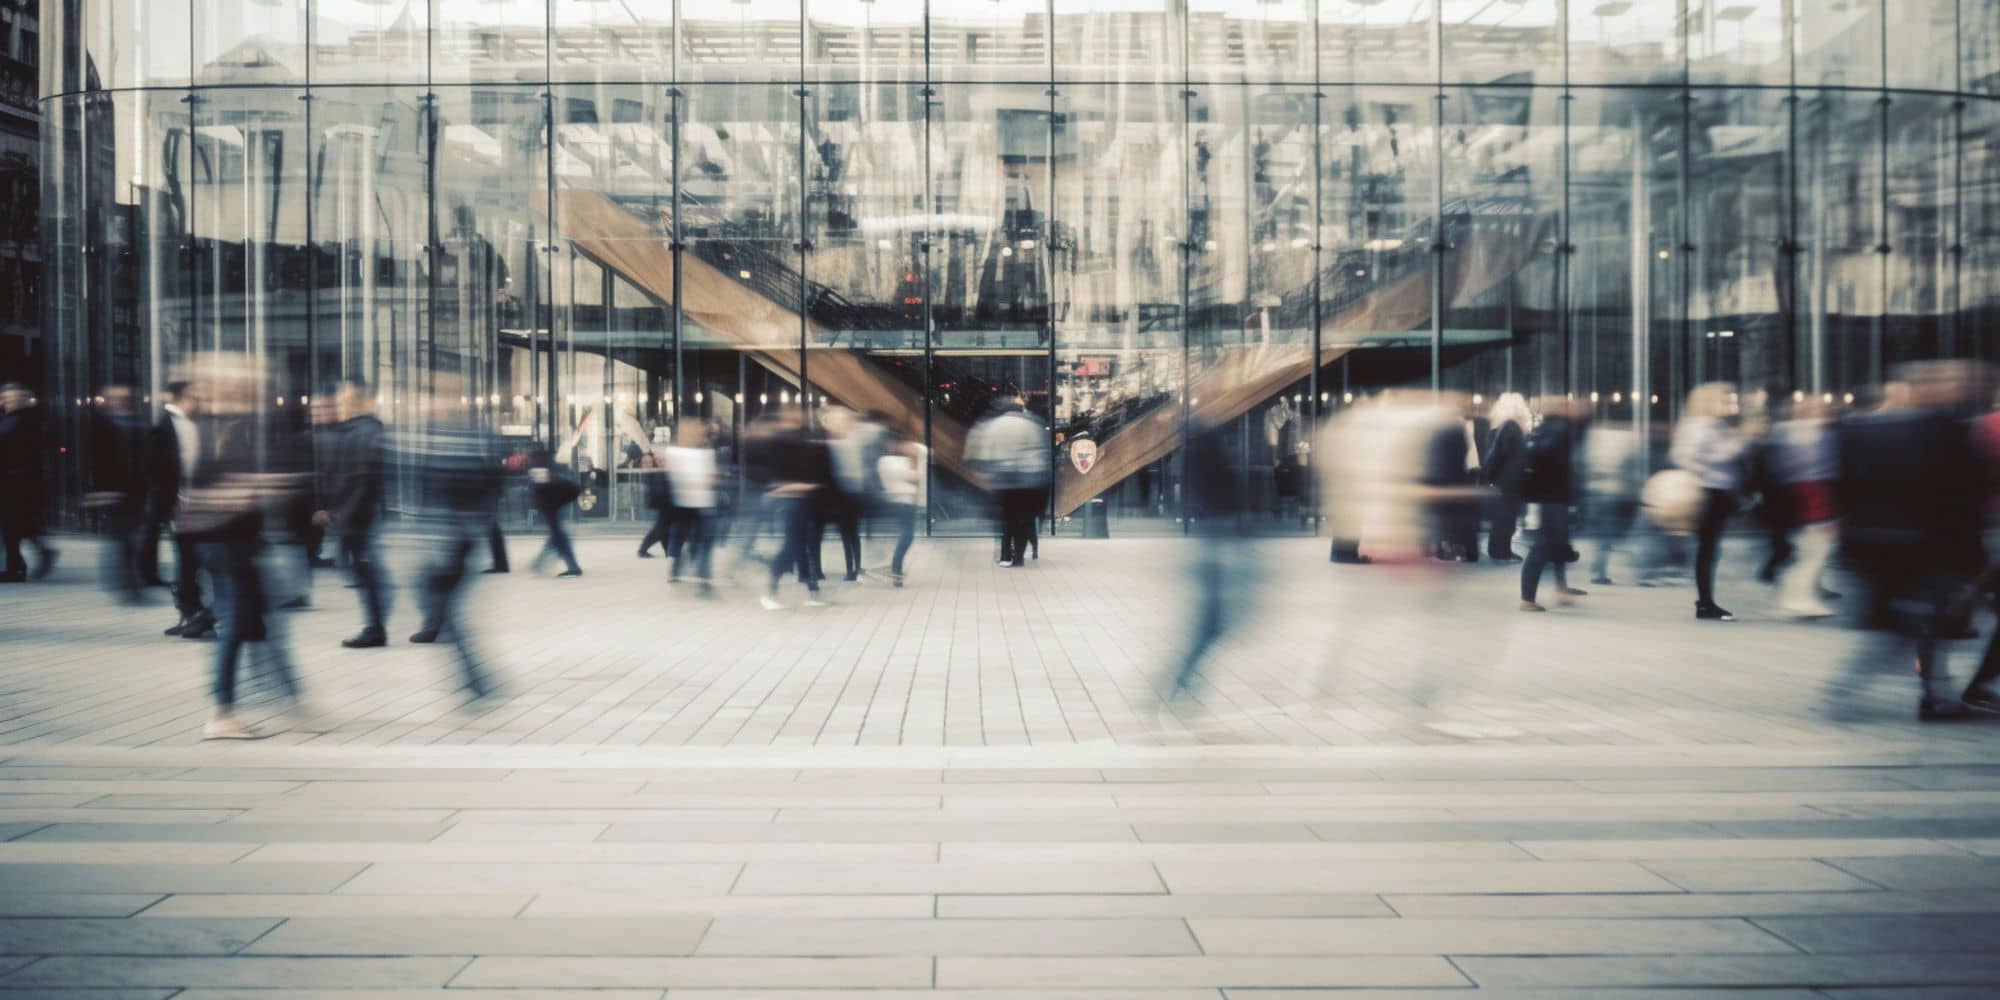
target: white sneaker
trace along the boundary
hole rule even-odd
[[[203,740],[252,740],[262,738],[261,734],[245,725],[232,715],[218,714],[210,719],[204,726]]]
[[[760,604],[763,609],[769,611],[775,611],[784,610],[786,606],[775,598],[765,595],[759,598]]]
[[[1008,560],[998,560],[996,565],[1003,568],[1011,568],[1016,564],[1012,561]]]
[[[1837,615],[1835,610],[1822,604],[1815,604],[1795,606],[1781,606],[1778,610],[1781,616],[1791,620],[1800,621],[1828,618]]]
[[[810,597],[804,602],[802,606],[808,608],[822,608],[831,606],[829,602],[823,600],[816,595]]]

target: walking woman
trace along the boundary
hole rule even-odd
[[[1735,617],[1715,601],[1714,579],[1722,531],[1736,507],[1736,497],[1743,483],[1746,442],[1734,424],[1738,399],[1733,387],[1725,383],[1709,383],[1697,387],[1690,393],[1682,420],[1674,432],[1669,452],[1674,465],[1694,475],[1704,491],[1697,527],[1696,578],[1697,591],[1696,616],[1697,620],[1734,621]]]
[[[1520,393],[1508,392],[1499,397],[1490,413],[1491,430],[1484,460],[1488,481],[1499,491],[1493,502],[1491,524],[1487,547],[1488,557],[1499,562],[1520,561],[1521,557],[1513,551],[1512,542],[1523,508],[1518,482],[1528,431],[1532,423],[1532,414],[1524,397]]]

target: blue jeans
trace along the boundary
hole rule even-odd
[[[232,537],[200,544],[200,559],[208,570],[216,592],[214,604],[219,636],[212,692],[217,707],[226,711],[235,704],[239,664],[245,643],[266,641],[266,600],[261,575],[255,563],[255,539],[242,537]],[[270,658],[278,688],[287,697],[297,697],[297,686],[285,656],[281,654]]]
[[[1555,580],[1559,590],[1567,587],[1566,560],[1570,547],[1570,512],[1567,503],[1537,503],[1541,526],[1536,532],[1533,545],[1523,564],[1520,583],[1521,599],[1528,602],[1535,601],[1539,583],[1545,565],[1553,567]]]

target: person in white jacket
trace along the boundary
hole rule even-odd
[[[709,442],[706,425],[700,420],[687,420],[679,427],[675,445],[664,450],[665,464],[670,483],[674,512],[671,537],[667,545],[670,558],[670,583],[681,579],[684,559],[692,558],[703,595],[712,593],[711,560],[717,499],[717,465],[715,453]]]
[[[912,546],[919,517],[927,506],[928,449],[916,442],[907,440],[891,443],[876,463],[885,511],[898,533],[890,570],[891,580],[897,588],[905,584],[904,562],[906,554]]]

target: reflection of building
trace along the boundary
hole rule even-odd
[[[1840,393],[1907,357],[1989,353],[2000,180],[1994,147],[2000,55],[1990,10],[1949,0],[1460,3],[1454,0],[1028,0],[770,0],[674,6],[583,0],[60,0],[48,22],[49,323],[60,348],[58,405],[115,379],[157,388],[188,351],[222,346],[261,354],[293,402],[348,374],[378,382],[392,422],[418,427],[440,407],[468,407],[509,435],[547,440],[603,478],[593,516],[643,517],[629,448],[696,414],[737,430],[765,409],[799,401],[874,409],[934,445],[933,520],[946,529],[977,515],[962,459],[962,435],[999,393],[1019,393],[1063,435],[1099,443],[1089,474],[1058,463],[1057,512],[1102,495],[1119,515],[1176,523],[1185,420],[1237,421],[1241,477],[1276,510],[1286,488],[1280,468],[1314,421],[1389,384],[1586,396],[1619,420],[1671,420],[1687,386],[1709,378]]]
[[[41,310],[42,258],[38,234],[38,219],[41,194],[39,131],[36,64],[40,43],[35,0],[0,0],[0,380],[13,379],[42,386]]]

